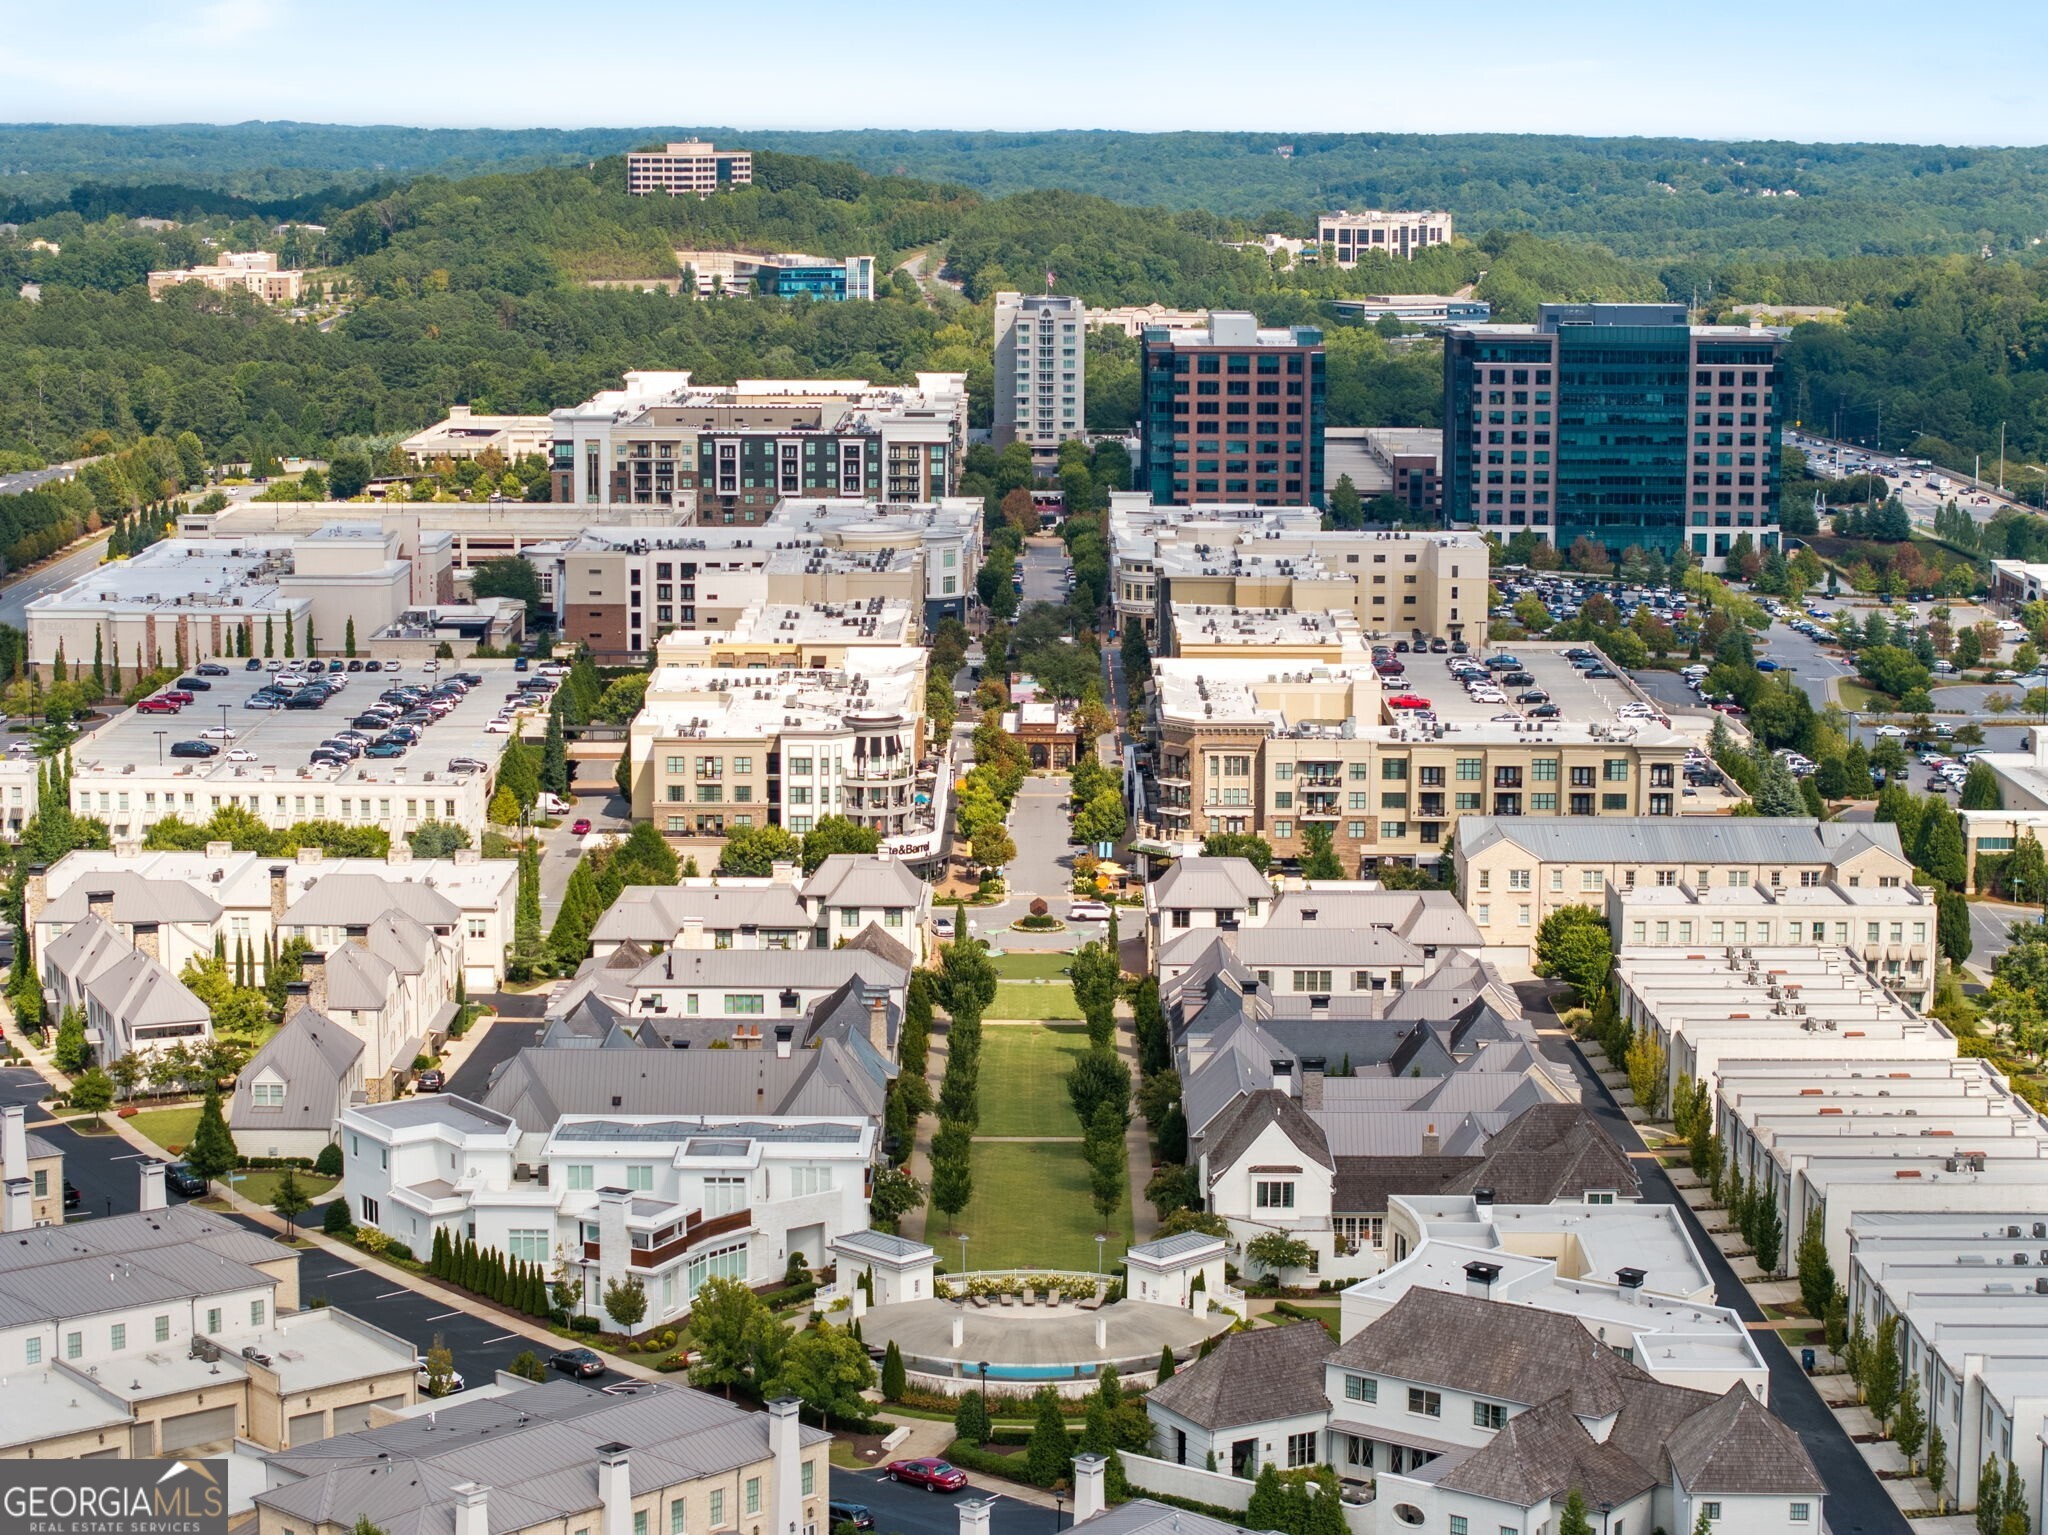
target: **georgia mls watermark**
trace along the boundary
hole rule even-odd
[[[227,1476],[225,1459],[183,1460],[140,1460],[0,1461],[0,1527],[9,1535],[227,1535]]]

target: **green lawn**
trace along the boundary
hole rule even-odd
[[[988,1019],[1080,1020],[1083,1016],[1069,985],[1017,980],[998,981],[996,997],[985,1015]]]
[[[267,1207],[271,1204],[282,1176],[282,1169],[260,1169],[242,1172],[232,1186],[242,1197],[254,1203]],[[331,1190],[338,1180],[300,1171],[297,1176],[298,1186],[308,1198],[318,1198]]]
[[[1843,705],[1851,711],[1889,713],[1897,712],[1896,700],[1862,683],[1843,678],[1837,684],[1839,698]]]
[[[1089,1198],[1086,1168],[1079,1143],[1018,1144],[976,1140],[973,1149],[973,1197],[968,1208],[955,1218],[953,1233],[945,1230],[945,1218],[934,1211],[926,1238],[952,1269],[961,1262],[955,1231],[969,1234],[967,1265],[973,1271],[1026,1265],[1092,1271],[1097,1262],[1097,1216]],[[1101,1253],[1105,1270],[1119,1262],[1132,1234],[1128,1197],[1108,1225],[1109,1237]]]
[[[1045,953],[1023,952],[992,956],[990,963],[1001,980],[1045,980],[1058,981],[1065,978],[1072,961],[1072,955],[1063,951]]]
[[[980,1076],[980,1135],[1051,1136],[1079,1137],[1082,1132],[1064,1086],[1067,1071],[1087,1047],[1086,1030],[1074,1028],[1041,1028],[1007,1025],[984,1027]]]
[[[198,1104],[140,1111],[129,1120],[131,1127],[167,1151],[179,1152],[189,1145],[195,1133],[201,1110]]]

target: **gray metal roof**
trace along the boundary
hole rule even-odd
[[[1132,1247],[1128,1253],[1156,1262],[1167,1262],[1220,1243],[1220,1239],[1201,1232],[1189,1231],[1162,1238]]]
[[[598,921],[592,933],[594,943],[633,941],[666,945],[674,941],[687,919],[700,922],[706,931],[734,931],[749,926],[768,931],[795,931],[813,926],[793,885],[775,882],[764,886],[726,884],[628,887]]]
[[[285,928],[366,926],[388,911],[402,911],[428,927],[453,925],[460,919],[461,909],[445,895],[417,880],[387,879],[365,873],[337,872],[324,875],[285,910],[279,924]]]
[[[1241,907],[1250,899],[1272,900],[1274,887],[1249,861],[1242,858],[1198,856],[1180,859],[1152,884],[1153,905],[1156,909],[1181,908],[1231,909]]]
[[[1208,1516],[1188,1512],[1142,1497],[1112,1507],[1075,1528],[1084,1529],[1091,1535],[1247,1535],[1247,1527],[1228,1523]]]
[[[223,907],[201,887],[184,881],[148,878],[126,869],[87,874],[73,882],[63,893],[50,900],[37,919],[38,923],[70,924],[83,920],[89,913],[89,896],[97,891],[112,894],[111,919],[120,925],[141,922],[188,922],[210,924],[219,918]]]
[[[670,950],[653,957],[631,977],[635,987],[700,986],[711,988],[751,986],[767,989],[836,987],[854,978],[889,987],[901,987],[907,980],[906,970],[864,950],[815,948],[780,951],[767,955],[751,950]]]
[[[881,1111],[887,1083],[865,1069],[842,1043],[830,1039],[780,1058],[773,1049],[632,1051],[527,1048],[520,1051],[500,1069],[485,1096],[487,1104],[532,1131],[543,1132],[567,1115],[754,1115],[877,1116]]]
[[[515,1128],[513,1120],[499,1111],[453,1094],[442,1093],[404,1098],[387,1102],[360,1106],[359,1112],[384,1125],[401,1128],[440,1124],[466,1132],[491,1132]]]
[[[295,1015],[259,1049],[239,1075],[228,1116],[231,1129],[330,1129],[345,1106],[343,1091],[352,1069],[365,1048],[362,1040],[322,1014],[306,1008]],[[285,1089],[282,1107],[256,1107],[250,1087],[268,1074],[281,1078]]]
[[[875,1255],[893,1260],[914,1259],[933,1255],[933,1250],[929,1245],[906,1238],[894,1233],[871,1230],[865,1230],[846,1233],[834,1238],[831,1244],[835,1250],[844,1250]]]
[[[803,883],[804,900],[821,902],[828,907],[890,908],[916,909],[927,897],[930,889],[902,861],[877,855],[832,854]]]
[[[733,1146],[742,1153],[750,1141],[785,1143],[850,1143],[859,1141],[861,1132],[855,1125],[828,1123],[791,1124],[762,1121],[713,1123],[705,1120],[626,1121],[585,1119],[561,1123],[554,1132],[557,1140],[590,1141],[690,1141],[703,1146],[702,1137],[737,1137],[733,1141],[710,1143]]]
[[[1578,862],[1835,864],[1875,847],[1903,859],[1895,825],[1873,822],[1821,822],[1807,818],[1721,817],[1500,817],[1467,814],[1455,822],[1459,852],[1468,858],[1504,840],[1524,849],[1543,861]]]

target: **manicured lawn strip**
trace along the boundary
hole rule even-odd
[[[967,1265],[974,1270],[1029,1266],[1092,1272],[1097,1262],[1097,1218],[1089,1197],[1086,1167],[1079,1143],[1018,1144],[976,1140],[973,1149],[973,1199],[955,1221],[955,1229],[969,1234]],[[1106,1271],[1119,1261],[1131,1238],[1129,1197],[1110,1221],[1101,1259]],[[954,1270],[960,1263],[959,1244],[935,1212],[926,1237]],[[984,1066],[983,1091],[986,1099],[991,1083]]]
[[[268,1207],[274,1199],[283,1169],[258,1169],[240,1172],[231,1186],[244,1198],[254,1203]],[[317,1198],[330,1191],[338,1180],[321,1176],[301,1170],[297,1175],[298,1186],[308,1198]],[[302,1224],[306,1217],[300,1216]]]
[[[1841,702],[1848,709],[1861,712],[1876,712],[1886,714],[1897,712],[1897,702],[1889,696],[1866,685],[1847,678],[1840,678],[1837,683],[1838,695]]]
[[[992,956],[990,962],[1001,980],[1063,980],[1073,960],[1067,952],[1038,953],[1020,952]]]
[[[1037,1028],[1021,1026],[990,1026],[983,1029],[979,1085],[980,1122],[977,1133],[982,1136],[1079,1136],[1083,1133],[1066,1092],[1065,1078],[1074,1061],[1088,1048],[1086,1031],[1078,1028]]]
[[[1083,1016],[1069,985],[1005,980],[998,983],[995,999],[985,1015],[988,1019],[1080,1020]]]
[[[195,1133],[201,1110],[198,1104],[140,1111],[129,1120],[131,1127],[167,1151],[179,1152],[189,1145]]]

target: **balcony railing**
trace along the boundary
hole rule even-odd
[[[648,1269],[660,1267],[704,1241],[748,1228],[753,1223],[750,1208],[707,1219],[698,1212],[689,1212],[685,1229],[667,1242],[652,1248],[631,1248],[628,1264],[633,1268]],[[601,1243],[586,1240],[582,1245],[582,1257],[593,1262],[601,1260]]]

